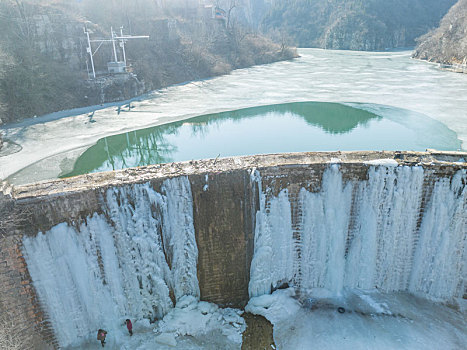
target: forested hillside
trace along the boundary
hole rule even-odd
[[[210,9],[201,7],[197,0],[185,1],[142,0],[136,1],[104,0],[0,0],[0,100],[0,124],[59,110],[129,98],[141,93],[181,82],[228,73],[233,69],[291,58],[297,55],[295,51],[255,33],[235,21],[233,12],[229,21],[212,18]],[[90,66],[89,56],[86,52],[86,38],[82,27],[87,27],[93,38],[109,38],[111,25],[119,33],[122,25],[126,34],[149,35],[149,40],[136,40],[127,42],[127,60],[133,75],[120,79],[100,78],[93,82],[88,81]],[[107,72],[107,62],[112,61],[112,49],[108,42],[99,47],[94,43],[96,71],[102,75]]]
[[[372,50],[412,46],[417,38],[436,26],[456,0],[220,0],[216,1],[180,0],[144,0],[132,1],[110,0],[0,0],[0,124],[63,109],[129,98],[141,93],[181,82],[228,73],[233,69],[290,58],[296,55],[296,51],[288,49],[289,45],[335,49]],[[127,43],[129,64],[134,75],[118,80],[101,78],[93,83],[87,80],[90,66],[83,29],[86,25],[93,38],[110,36],[110,26],[118,29],[123,26],[126,34],[149,34],[150,40],[136,40]],[[461,0],[446,17],[439,28],[422,38],[415,57],[446,63],[463,63],[466,56],[465,32],[466,0]],[[95,55],[96,69],[102,78],[113,56],[109,44],[103,44]],[[212,19],[210,10],[204,5],[217,4],[226,11],[226,20]],[[263,35],[274,37],[277,45]]]
[[[431,31],[419,39],[419,43],[414,53],[415,58],[451,65],[467,65],[467,0],[459,0],[442,20],[440,24],[439,28]],[[467,70],[462,71],[467,72]]]
[[[414,46],[416,38],[437,26],[440,20],[455,2],[454,0],[314,0],[277,0],[272,3],[270,10],[266,13],[261,25],[264,31],[279,31],[292,37],[300,47],[318,47],[332,49],[370,50],[382,50],[389,48]]]

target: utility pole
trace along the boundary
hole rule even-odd
[[[120,45],[122,48],[123,56],[123,60],[125,64],[125,68],[127,65],[126,59],[125,44],[125,40],[121,40]],[[123,26],[120,27],[120,31],[121,37],[125,36],[123,34]]]
[[[120,46],[122,49],[123,56],[123,60],[126,66],[127,63],[126,58],[125,44],[128,39],[149,39],[149,36],[143,35],[140,36],[126,35],[123,34],[123,26],[121,26],[120,29],[120,36],[115,36],[114,39],[116,39],[120,41]]]
[[[96,78],[95,69],[94,65],[92,49],[91,44],[89,33],[86,27],[84,27],[84,33],[85,33],[87,37],[87,41],[88,45],[86,50],[88,54],[89,52],[91,64],[93,76],[94,80]],[[88,73],[89,75],[89,72]]]
[[[115,41],[115,37],[114,32],[112,26],[111,28],[111,39],[113,47],[114,57],[114,62],[118,62],[117,54],[116,50]]]
[[[90,40],[90,34],[86,26],[83,28],[87,38],[87,46],[86,50],[90,57],[92,70],[92,76],[95,80],[96,76],[94,62],[93,56],[94,56],[102,45],[107,42],[111,42],[112,44],[114,62],[108,62],[108,68],[110,73],[123,73],[126,71],[127,63],[125,45],[126,41],[130,39],[149,39],[149,36],[145,35],[141,36],[123,35],[123,27],[120,27],[120,37],[113,31],[113,27],[111,27],[111,35],[110,39],[100,39]],[[122,50],[123,58],[123,62],[118,62],[118,57],[116,45],[117,40]],[[99,44],[95,51],[93,52],[91,44],[95,42]],[[116,66],[117,71],[115,72],[111,71],[110,64],[114,70]]]

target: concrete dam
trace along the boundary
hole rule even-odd
[[[338,296],[346,289],[378,290],[384,292],[406,292],[444,303],[467,297],[466,235],[467,231],[467,153],[434,152],[348,152],[302,153],[239,157],[157,165],[82,176],[27,185],[3,188],[0,199],[3,220],[0,224],[0,310],[17,319],[22,333],[30,340],[31,348],[61,348],[78,345],[95,334],[97,328],[118,329],[123,315],[154,321],[163,317],[186,295],[224,307],[243,308],[251,298],[267,294],[284,285],[292,286],[299,292],[319,288]]]

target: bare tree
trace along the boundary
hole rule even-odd
[[[6,119],[7,104],[5,100],[4,92],[2,88],[2,82],[8,73],[9,68],[13,63],[12,57],[8,54],[0,46],[0,127]],[[0,132],[0,150],[2,146],[2,135]]]
[[[216,0],[215,5],[216,3],[216,7],[222,8],[226,8],[227,26],[229,28],[231,23],[233,10],[239,6],[239,0]]]
[[[289,47],[294,45],[293,40],[293,38],[289,35],[285,29],[274,29],[269,32],[269,36],[276,42],[280,45],[280,54],[283,55],[290,49],[291,48]]]
[[[23,1],[15,0],[16,5],[17,15],[13,17],[14,22],[17,27],[16,33],[21,40],[31,45],[33,42],[34,33],[33,29],[34,25],[31,11],[28,9]]]
[[[227,26],[229,29],[231,22],[231,18],[232,12],[238,5],[238,0],[230,0],[229,3],[229,8],[227,12]]]

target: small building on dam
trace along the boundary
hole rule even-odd
[[[293,286],[298,293],[314,288],[323,288],[337,295],[345,288],[411,293],[449,304],[467,297],[466,235],[467,231],[467,152],[323,152],[249,156],[155,165],[110,172],[89,174],[64,179],[11,187],[5,185],[0,194],[0,311],[17,321],[17,328],[35,349],[61,348],[78,344],[104,324],[128,315],[153,321],[166,315],[181,297],[188,295],[223,306],[243,308],[251,297],[268,294],[283,285]]]

